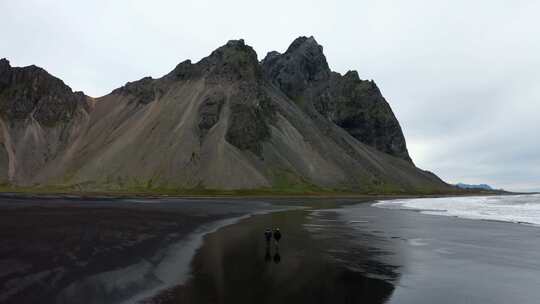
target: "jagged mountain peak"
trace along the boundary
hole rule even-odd
[[[230,60],[239,59],[234,57],[234,55],[242,56],[246,56],[246,59],[249,59],[257,61],[257,55],[251,46],[247,45],[243,39],[239,39],[237,40],[230,40],[225,44],[214,51],[211,54],[208,58],[214,58],[220,60]]]
[[[9,60],[8,60],[5,58],[1,58],[0,61],[0,73],[3,69],[4,70],[11,67]]]
[[[75,92],[60,79],[50,74],[43,68],[33,65],[22,67],[11,67],[7,59],[0,60],[0,114],[11,120],[24,120],[28,118],[32,118],[41,123],[47,126],[52,126],[60,122],[65,122],[71,120],[78,108],[87,106],[86,101],[86,96],[81,92]]]
[[[250,81],[260,79],[263,74],[259,65],[257,54],[251,46],[245,44],[243,39],[231,40],[211,53],[208,57],[204,58],[195,65],[209,71],[210,77],[216,77],[220,79]]]
[[[257,58],[257,54],[251,46],[245,44],[242,38],[237,40],[230,40],[224,45],[216,49],[208,56],[193,64],[190,60],[186,60],[177,65],[169,74],[165,75],[164,79],[175,80],[184,80],[205,77],[215,82],[221,80],[234,81],[238,80],[247,81],[259,80],[263,74]]]
[[[360,78],[358,72],[355,70],[349,70],[342,76],[351,80],[360,81]]]
[[[0,60],[0,72],[4,82],[8,81],[13,82],[35,81],[34,85],[35,89],[39,89],[43,86],[49,86],[64,87],[70,91],[73,90],[60,79],[52,75],[44,69],[40,67],[35,65],[31,65],[22,67],[12,67],[8,59],[4,58]]]
[[[82,185],[91,189],[122,189],[159,187],[177,189],[199,187],[217,189],[240,189],[269,188],[287,191],[291,189],[338,189],[360,191],[420,191],[424,189],[446,189],[446,185],[437,177],[416,168],[409,158],[399,124],[374,82],[361,80],[356,70],[343,75],[330,71],[322,48],[313,37],[298,37],[284,53],[271,52],[259,63],[255,50],[242,40],[231,40],[196,63],[186,60],[177,65],[169,74],[157,79],[147,77],[131,82],[105,96],[91,100],[81,93],[74,93],[62,82],[38,67],[12,68],[6,58],[0,62],[0,117],[6,124],[4,143],[0,148],[0,181],[16,185],[43,184]],[[91,105],[84,109],[78,105],[87,103]]]
[[[312,49],[321,53],[323,53],[323,47],[319,44],[318,43],[313,36],[308,37],[304,36],[300,36],[293,41],[288,48],[286,52],[290,53],[301,50],[304,51],[308,49]]]
[[[285,58],[295,61],[298,67],[304,69],[305,76],[310,80],[317,80],[329,78],[330,71],[325,54],[324,53],[323,46],[319,45],[313,36],[307,37],[303,36],[294,40],[285,53]]]
[[[266,56],[262,59],[261,64],[264,64],[265,61],[272,61],[273,59],[278,58],[281,54],[280,52],[276,51],[269,51]]]
[[[330,70],[322,48],[313,37],[298,37],[290,46],[284,54],[270,53],[262,63],[263,69],[268,78],[290,98],[295,101],[314,116],[313,109],[326,119],[341,127],[358,140],[380,150],[411,162],[400,126],[390,107],[373,81],[361,80],[356,71],[349,71],[343,76]]]
[[[299,37],[293,41],[285,53],[281,54],[277,52],[270,52],[261,63],[264,71],[268,78],[274,82],[293,100],[299,98],[303,93],[310,83],[324,81],[330,78],[331,72],[325,56],[323,52],[323,47],[317,43],[313,37]]]
[[[299,74],[299,78],[304,78],[307,80],[328,79],[330,72],[326,58],[323,53],[323,47],[319,45],[313,36],[309,37],[302,36],[294,40],[284,54],[274,51],[269,52],[263,60],[259,63],[257,54],[253,48],[245,43],[244,39],[230,40],[227,43],[213,51],[210,55],[193,64],[190,60],[186,60],[177,65],[173,71],[166,75],[166,78],[183,80],[188,78],[201,77],[205,75],[212,77],[224,78],[231,80],[259,80],[263,74],[262,70],[275,64],[274,59],[278,60],[286,55],[287,59],[297,64],[294,72]]]
[[[177,82],[180,81],[204,79],[209,82],[215,84],[220,83],[224,81],[229,82],[256,82],[261,80],[263,75],[257,58],[257,54],[251,46],[245,44],[243,39],[230,40],[225,44],[215,50],[208,56],[195,63],[188,59],[181,62],[169,73],[160,79],[153,79],[150,77],[145,77],[139,80],[127,83],[123,86],[112,91],[112,94],[127,96],[131,100],[140,104],[147,104],[157,99]]]

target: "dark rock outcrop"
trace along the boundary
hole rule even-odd
[[[214,81],[248,81],[250,82],[259,80],[262,76],[262,71],[259,65],[256,52],[251,47],[246,45],[242,39],[238,40],[230,40],[223,46],[211,53],[211,55],[201,60],[197,65],[201,69],[207,73],[207,79]]]
[[[199,121],[198,125],[200,132],[200,138],[201,140],[205,137],[208,132],[219,120],[222,108],[224,103],[226,99],[222,93],[215,93],[206,97],[199,108]]]
[[[263,142],[270,137],[269,124],[275,115],[268,97],[259,86],[262,85],[263,77],[262,68],[259,63],[256,52],[242,40],[230,40],[223,46],[212,52],[209,56],[194,64],[189,61],[185,61],[180,64],[164,78],[174,81],[184,81],[204,78],[209,86],[225,83],[233,83],[233,93],[228,98],[220,93],[205,97],[199,109],[199,126],[201,140],[216,123],[219,119],[222,108],[227,99],[230,106],[228,129],[225,138],[229,143],[242,150],[248,150],[260,156]]]
[[[173,71],[172,71],[163,78],[172,81],[185,80],[196,77],[197,72],[192,63],[191,60],[185,60],[177,65]]]
[[[155,80],[150,77],[145,77],[137,81],[127,83],[122,87],[114,90],[111,94],[118,94],[122,95],[127,96],[141,104],[147,104],[155,100],[161,92],[158,86],[156,85]]]
[[[266,58],[262,60],[262,65],[267,76],[287,95],[294,100],[305,97],[306,91],[313,87],[328,81],[331,73],[328,64],[324,55],[322,46],[318,45],[313,37],[299,37],[290,46],[285,53],[281,55],[276,52],[269,53]]]
[[[243,150],[248,150],[261,157],[263,142],[270,138],[270,126],[275,116],[275,110],[270,99],[263,89],[247,84],[240,87],[235,95],[231,96],[230,101],[231,105],[230,110],[229,126],[226,135],[226,140],[233,145]]]
[[[74,92],[59,79],[51,75],[41,68],[34,66],[35,65],[20,68],[16,67],[13,69],[5,58],[0,61],[0,115],[2,115],[10,121],[25,120],[31,116],[42,125],[51,126],[57,123],[69,121],[74,115],[78,107],[87,107],[86,96],[81,92]]]
[[[270,52],[262,62],[263,69],[267,77],[289,97],[308,111],[312,106],[324,117],[344,129],[354,137],[364,143],[384,152],[412,162],[408,154],[404,136],[397,120],[390,107],[373,81],[360,80],[356,71],[350,71],[343,76],[330,70],[323,52],[323,47],[319,45],[313,37],[300,37],[294,41],[284,54]]]

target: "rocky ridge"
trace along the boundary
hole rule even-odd
[[[300,37],[294,41],[285,53],[271,52],[260,63],[255,51],[242,40],[232,40],[198,62],[184,61],[166,75],[157,79],[147,77],[127,84],[102,97],[94,99],[73,91],[60,80],[37,67],[12,68],[5,59],[0,62],[0,115],[3,127],[2,150],[0,154],[0,173],[5,172],[4,183],[11,185],[39,187],[59,186],[73,189],[135,191],[184,191],[188,189],[230,190],[235,189],[262,189],[285,192],[331,191],[378,192],[441,192],[450,190],[449,186],[431,173],[416,168],[409,157],[401,128],[390,107],[373,81],[361,80],[355,71],[341,75],[330,70],[321,46],[311,37]]]
[[[300,37],[295,40],[283,55],[276,52],[270,52],[262,62],[265,72],[272,81],[277,86],[293,100],[297,102],[307,111],[314,109],[325,118],[333,122],[345,130],[358,140],[379,150],[412,162],[408,153],[404,136],[398,121],[374,81],[361,80],[356,71],[350,71],[343,75],[331,71],[323,53],[323,47],[319,45],[313,37]]]

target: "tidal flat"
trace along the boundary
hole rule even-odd
[[[423,214],[415,210],[384,209],[373,206],[376,199],[174,199],[145,199],[15,198],[1,199],[0,303],[269,303],[537,303],[540,298],[540,266],[538,257],[540,229],[535,226]],[[279,226],[284,236],[278,244],[265,244],[263,230]]]

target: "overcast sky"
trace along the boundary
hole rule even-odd
[[[540,0],[487,1],[456,0],[450,1],[417,0],[397,1],[315,1],[311,0],[235,1],[120,1],[26,0],[0,2],[0,57],[7,57],[14,66],[37,64],[63,80],[75,90],[81,90],[93,97],[104,95],[127,82],[147,76],[160,77],[185,59],[199,60],[230,39],[242,38],[257,51],[260,59],[270,50],[284,51],[295,37],[313,35],[324,48],[330,67],[336,71],[357,70],[363,79],[374,79],[391,105],[403,128],[411,156],[419,167],[433,171],[448,182],[484,183],[511,190],[540,190]]]

